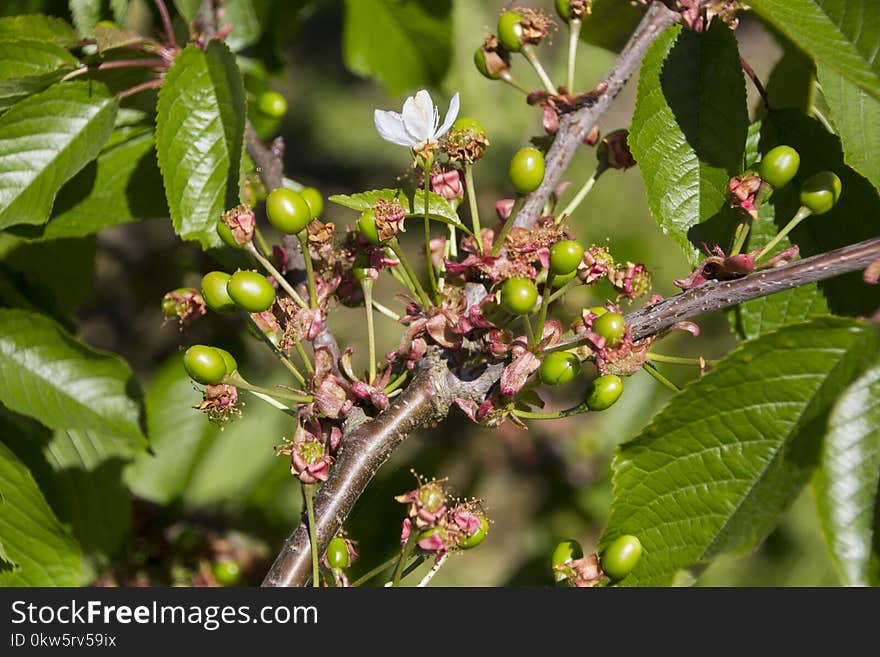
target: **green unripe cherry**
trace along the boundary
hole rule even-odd
[[[316,219],[320,217],[323,211],[324,204],[322,195],[319,190],[313,187],[304,187],[299,193],[308,206],[310,211],[311,218]]]
[[[216,227],[216,231],[221,240],[225,245],[235,249],[242,249],[244,245],[237,242],[230,228],[223,220],[218,220]]]
[[[469,131],[477,135],[485,137],[486,133],[481,123],[477,119],[470,117],[461,117],[454,122],[450,131]]]
[[[807,207],[814,215],[820,215],[828,212],[835,206],[839,199],[842,191],[842,184],[838,176],[830,171],[822,171],[811,176],[805,180],[801,187],[799,200],[802,206]]]
[[[800,156],[794,148],[786,145],[780,145],[770,150],[759,163],[758,172],[760,177],[775,189],[780,189],[789,183],[797,173],[800,162]]]
[[[213,574],[218,583],[224,586],[234,586],[240,581],[242,573],[240,564],[235,561],[226,559],[213,564],[212,569]]]
[[[257,100],[257,109],[266,116],[276,119],[282,118],[287,113],[288,107],[288,103],[283,95],[272,90],[268,90],[260,94]]]
[[[570,0],[555,0],[555,8],[559,16],[564,22],[568,23],[570,20]]]
[[[536,190],[543,180],[545,172],[545,163],[543,154],[535,147],[524,147],[518,151],[511,160],[509,167],[509,179],[516,192],[523,195],[528,194]]]
[[[229,274],[219,271],[208,272],[202,279],[201,284],[201,291],[207,307],[214,311],[223,313],[235,310],[236,306],[227,291],[227,284],[231,277]]]
[[[357,223],[357,230],[366,240],[372,244],[380,244],[380,240],[377,226],[376,225],[375,214],[373,210],[366,210],[360,216]]]
[[[266,202],[266,210],[269,221],[275,228],[286,234],[296,234],[303,230],[310,222],[312,218],[310,207],[306,201],[299,193],[284,187],[280,187],[272,191],[268,196]]]
[[[615,312],[605,312],[597,318],[593,320],[592,329],[594,332],[603,337],[608,345],[613,346],[619,343],[626,333],[626,325],[624,317],[620,314]]]
[[[572,280],[577,276],[577,268],[568,274],[562,275],[556,275],[552,277],[551,287],[554,289],[559,289]]]
[[[567,275],[575,271],[583,260],[584,253],[581,244],[574,240],[564,240],[556,243],[550,248],[549,267],[551,274],[555,276],[562,276]]]
[[[592,411],[601,411],[605,410],[614,404],[620,397],[623,391],[623,384],[621,379],[617,375],[611,374],[606,374],[595,379],[591,383],[586,395],[585,402],[588,408]]]
[[[536,286],[530,279],[524,278],[512,278],[505,281],[501,289],[501,305],[510,313],[516,315],[524,315],[530,313],[536,304],[538,297],[538,292]]]
[[[514,12],[505,12],[500,15],[497,24],[497,31],[499,40],[506,49],[511,52],[519,52],[522,48],[522,39],[523,30],[521,22],[524,16]]]
[[[253,271],[242,270],[234,273],[227,283],[227,292],[236,305],[250,313],[258,313],[269,309],[274,303],[276,296],[274,287],[263,275]]]
[[[500,72],[493,72],[489,70],[486,60],[486,55],[482,46],[480,46],[475,51],[473,60],[476,68],[483,76],[491,80],[498,80],[501,76]]]
[[[556,351],[548,354],[541,363],[539,370],[539,375],[542,382],[549,385],[561,385],[569,382],[575,378],[581,369],[581,365],[580,361],[575,354],[564,351]]]
[[[603,570],[612,580],[619,580],[624,578],[634,569],[640,558],[643,550],[642,546],[638,538],[632,535],[622,535],[616,539],[605,549],[600,558],[600,563]]]
[[[559,543],[555,548],[552,554],[551,563],[553,573],[557,582],[566,579],[565,575],[556,571],[556,567],[560,566],[575,560],[580,559],[584,556],[583,550],[581,544],[577,541],[573,539],[567,539]]]
[[[215,350],[220,353],[225,363],[226,375],[234,373],[238,368],[237,361],[231,353],[224,349],[218,347],[214,347]]]
[[[183,359],[183,365],[188,375],[197,382],[206,385],[217,385],[222,381],[227,372],[226,362],[220,351],[213,347],[204,345],[194,345],[185,352]]]
[[[458,546],[462,549],[471,549],[483,542],[487,535],[489,530],[489,524],[488,519],[484,516],[480,516],[480,526],[474,533],[460,540]]]
[[[334,569],[343,569],[349,566],[349,554],[347,545],[344,539],[340,537],[334,537],[330,542],[326,551],[326,559],[329,566]]]

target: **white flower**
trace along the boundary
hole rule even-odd
[[[414,96],[408,97],[403,106],[402,113],[375,109],[374,118],[376,128],[382,138],[397,145],[406,146],[417,151],[427,146],[435,146],[439,138],[448,131],[457,117],[459,110],[459,93],[453,96],[443,123],[440,127],[438,109],[434,104],[428,91],[423,89]]]

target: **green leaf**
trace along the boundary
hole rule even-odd
[[[452,0],[434,0],[429,3],[419,0],[346,0],[343,52],[346,64],[351,71],[364,77],[374,77],[383,83],[391,94],[400,94],[421,87],[439,85],[447,72],[452,53]]]
[[[156,162],[154,136],[149,128],[141,127],[117,131],[119,139],[112,137],[100,155],[61,189],[57,197],[52,218],[35,237],[48,240],[89,235],[107,227],[157,217],[168,217],[168,210],[164,196],[161,177]]]
[[[801,161],[797,176],[784,189],[776,190],[770,200],[775,209],[776,224],[781,227],[795,215],[799,207],[798,190],[805,179],[816,172],[830,170],[837,174],[842,182],[842,193],[838,203],[829,213],[804,220],[790,235],[791,242],[798,245],[802,257],[813,255],[875,237],[880,233],[880,197],[877,190],[864,178],[845,164],[840,140],[825,129],[819,121],[807,117],[796,110],[786,109],[771,112],[764,118],[761,136],[761,149],[764,153],[777,144],[789,144],[799,152]],[[880,287],[864,284],[860,271],[821,282],[819,286],[828,301],[829,307],[836,315],[871,316],[880,304]]]
[[[35,418],[50,428],[88,429],[138,442],[144,440],[140,425],[141,410],[138,387],[127,364],[117,356],[95,350],[81,343],[48,317],[15,309],[0,309],[0,401],[13,411]]]
[[[91,82],[70,82],[59,84],[19,102],[0,118],[0,142],[4,145],[0,157],[0,229],[17,224],[42,224],[48,219],[56,193],[63,185],[96,156],[112,130],[118,103],[102,84]]]
[[[131,529],[131,502],[130,495],[122,480],[122,471],[132,458],[132,452],[127,442],[90,431],[78,430],[57,430],[44,449],[44,454],[54,473],[54,484],[57,494],[49,497],[59,517],[71,525],[73,533],[83,550],[98,564],[106,562],[107,558],[118,553]]]
[[[767,81],[767,93],[769,98],[770,106],[776,109],[789,108],[795,108],[804,113],[809,113],[813,105],[816,72],[814,61],[800,49],[786,39],[782,38],[784,51],[782,56],[774,67]]]
[[[81,36],[91,36],[95,26],[102,19],[102,0],[69,0],[69,6],[74,25]]]
[[[880,189],[880,100],[870,95],[828,66],[820,64],[818,68],[820,81],[824,95],[830,107],[834,124],[841,138],[846,162],[851,168],[860,173],[872,183],[874,187]]]
[[[880,98],[880,59],[877,55],[880,44],[880,17],[877,13],[874,0],[749,0],[748,5],[820,63],[827,65],[846,77],[876,98]]]
[[[701,34],[683,30],[680,26],[669,28],[652,44],[642,64],[629,142],[642,174],[652,214],[663,230],[679,244],[694,264],[701,259],[689,231],[696,225],[719,216],[726,207],[727,187],[730,176],[740,173],[748,126],[745,85],[737,47],[732,31],[719,21],[714,21],[708,32]]]
[[[389,189],[373,190],[350,195],[332,195],[328,200],[339,205],[361,212],[374,208],[379,200],[390,202],[397,201],[405,210],[407,217],[424,217],[424,189],[408,187],[401,189]],[[447,200],[433,192],[429,192],[429,218],[434,220],[453,225],[469,234],[473,233],[462,221]]]
[[[175,356],[161,367],[147,388],[145,400],[148,432],[151,448],[149,453],[141,453],[126,473],[126,479],[132,491],[141,497],[157,503],[165,505],[177,498],[188,485],[201,457],[219,433],[218,428],[202,413],[195,411],[191,406],[201,401],[201,396],[184,370],[181,357]]]
[[[0,41],[16,41],[20,40],[44,42],[62,47],[71,47],[79,41],[79,37],[70,25],[62,19],[55,17],[36,14],[30,14],[0,18]]]
[[[829,314],[826,300],[816,284],[812,283],[739,304],[734,312],[740,334],[746,339],[752,339],[782,326],[801,322],[812,316]],[[760,248],[776,235],[778,229],[773,218],[773,205],[764,203],[759,209],[759,218],[752,223],[748,245],[750,250]],[[788,239],[784,238],[776,249],[781,250],[790,247]]]
[[[205,249],[221,245],[215,227],[221,213],[239,202],[239,177],[243,146],[246,111],[243,83],[230,50],[220,42],[213,39],[204,52],[192,44],[182,51],[167,74],[159,95],[156,140],[159,165],[163,175],[170,213],[178,235],[187,240],[198,240]]]
[[[122,29],[106,25],[97,25],[94,30],[94,37],[99,53],[103,53],[109,50],[142,43],[147,40],[142,35],[132,30]]]
[[[260,484],[271,470],[277,467],[279,458],[275,454],[274,447],[280,443],[280,436],[291,436],[291,418],[268,404],[240,390],[246,407],[242,417],[224,425],[223,432],[217,432],[195,463],[182,495],[184,507],[203,509],[207,508],[228,511],[240,510],[246,507],[249,493]],[[290,384],[282,377],[273,383]],[[195,416],[202,416],[200,412],[190,409]]]
[[[872,366],[844,392],[832,410],[823,448],[819,472],[816,482],[817,501],[824,532],[836,568],[844,585],[880,586],[880,361],[874,360]]]
[[[628,41],[643,16],[644,12],[637,6],[631,3],[622,3],[618,0],[593,0],[591,12],[582,22],[580,37],[585,42],[602,47],[615,52],[620,51]]]
[[[68,527],[85,553],[80,584],[87,584],[94,580],[103,565],[119,551],[130,531],[131,515],[130,493],[122,482],[122,470],[134,454],[126,441],[88,431],[62,430],[52,432],[33,420],[10,412],[0,405],[0,436],[7,447],[27,466],[50,506],[61,522]]]
[[[18,41],[12,42],[0,40],[0,110],[7,108],[21,99],[46,88],[58,81],[76,68],[78,62],[67,50],[54,44],[36,41]]]
[[[7,447],[0,441],[0,586],[76,586],[80,583],[79,576],[82,555],[76,542],[56,518],[29,471]]]
[[[198,13],[200,8],[201,0],[173,0],[175,6],[180,14],[184,19],[188,23],[192,22]]]
[[[62,240],[44,243],[22,242],[5,256],[1,268],[16,278],[17,288],[38,308],[50,315],[66,318],[71,317],[83,302],[94,297],[94,277],[96,245],[94,239]]]
[[[681,570],[698,571],[721,553],[753,549],[773,528],[780,514],[810,476],[817,461],[820,437],[816,423],[861,366],[865,354],[877,351],[877,329],[870,324],[836,318],[826,318],[777,330],[740,346],[703,377],[676,395],[636,439],[623,445],[613,463],[613,501],[608,523],[600,541],[600,550],[621,534],[636,534],[644,545],[644,555],[624,585],[669,585]]]
[[[223,22],[232,24],[233,28],[225,42],[233,51],[237,51],[256,42],[260,37],[264,25],[266,25],[271,4],[271,0],[225,0],[224,5],[225,12]]]

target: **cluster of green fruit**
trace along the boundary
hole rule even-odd
[[[577,269],[583,258],[584,249],[580,243],[574,240],[563,240],[553,245],[550,250],[548,278],[549,288],[561,287],[576,275]],[[534,311],[538,301],[538,288],[531,279],[518,277],[506,280],[500,288],[500,305],[508,312],[514,315],[528,315]],[[581,372],[581,362],[574,353],[566,351],[552,351],[543,358],[538,372],[541,382],[548,385],[560,385],[570,382]],[[619,399],[623,391],[623,381],[615,374],[607,374],[592,380],[584,401],[589,410],[598,411],[607,409]],[[610,347],[620,344],[626,333],[626,323],[622,315],[602,307],[596,307],[589,310],[597,316],[592,325],[592,331],[603,338]]]
[[[620,581],[629,575],[640,560],[643,550],[642,544],[636,536],[630,535],[621,535],[609,544],[599,556],[599,564],[603,573],[613,582]],[[583,558],[584,554],[581,544],[577,540],[569,539],[559,543],[554,550],[551,560],[552,570],[558,584],[564,582],[567,578],[561,567]]]
[[[830,171],[821,171],[808,177],[801,186],[799,194],[799,201],[811,214],[820,215],[829,212],[836,204],[842,192],[842,184],[838,176]],[[771,185],[773,189],[782,189],[794,179],[800,167],[800,155],[793,147],[781,145],[773,148],[764,156],[758,166],[758,173],[762,180]]]

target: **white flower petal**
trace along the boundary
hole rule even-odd
[[[452,98],[446,115],[443,124],[433,133],[433,138],[437,139],[447,132],[451,127],[458,115],[460,107],[460,102],[459,93],[456,92]]]
[[[375,126],[381,137],[385,140],[400,146],[412,147],[414,143],[412,138],[405,129],[402,116],[396,112],[381,110],[374,110],[374,120]]]
[[[427,90],[422,89],[414,96],[407,98],[403,106],[402,114],[404,127],[416,143],[420,143],[431,138],[434,130],[433,120],[435,109],[430,95]]]

